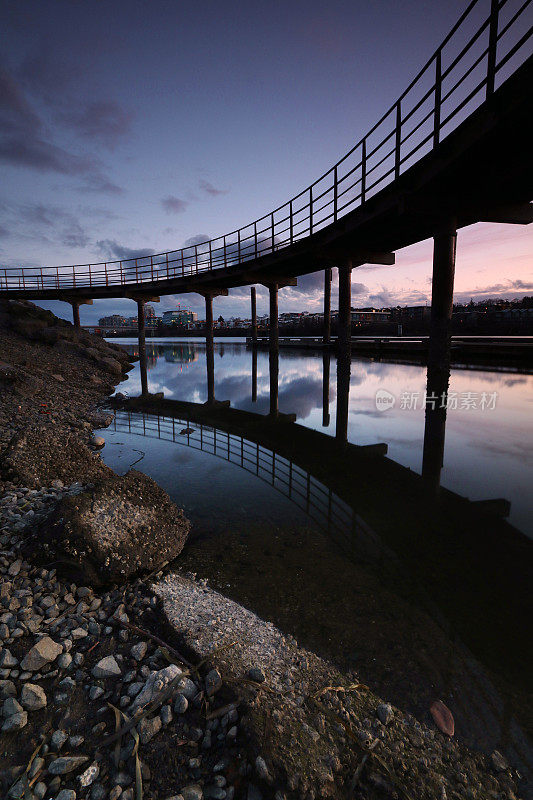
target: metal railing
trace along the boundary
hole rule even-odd
[[[65,291],[82,287],[86,289],[149,283],[196,275],[213,270],[235,266],[278,251],[318,232],[351,211],[364,205],[367,200],[396,179],[407,169],[432,150],[493,93],[531,54],[532,19],[526,12],[533,0],[472,0],[444,40],[403,93],[357,144],[330,169],[308,187],[274,210],[241,228],[211,240],[151,256],[91,264],[35,268],[0,267],[0,289]]]

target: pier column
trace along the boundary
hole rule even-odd
[[[143,397],[148,395],[147,365],[146,354],[146,344],[145,340],[146,336],[145,307],[145,299],[137,299],[137,306],[138,343],[139,355],[139,361],[141,381],[141,393]]]
[[[278,312],[278,284],[274,283],[269,286],[269,364],[270,386],[270,413],[273,417],[278,415],[279,356],[279,335]]]
[[[251,311],[252,333],[252,343],[254,347],[257,345],[257,324],[256,301],[256,287],[251,287]]]
[[[330,369],[331,352],[325,349],[323,352],[323,414],[322,423],[323,427],[328,427],[330,423],[329,400]]]
[[[331,334],[331,290],[332,272],[331,268],[326,268],[324,275],[324,315],[323,338],[323,344],[330,344]]]
[[[72,301],[71,303],[73,314],[73,322],[75,330],[78,331],[81,329],[80,318],[79,308],[80,304],[78,301]]]
[[[436,495],[440,486],[440,476],[443,464],[446,420],[446,404],[449,385],[451,340],[451,327],[456,250],[456,225],[454,220],[450,220],[446,228],[434,236],[434,246],[431,313],[427,379],[422,476],[429,490]]]
[[[346,264],[338,267],[339,283],[339,298],[338,323],[338,348],[339,352],[350,352],[351,348],[351,278],[352,266],[350,261]]]

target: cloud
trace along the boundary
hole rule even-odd
[[[2,225],[0,225],[0,238],[6,238],[10,236],[11,235],[9,229]]]
[[[114,149],[120,139],[130,131],[133,114],[127,111],[114,100],[101,100],[88,103],[85,107],[61,113],[61,119],[69,126],[82,136],[99,141],[110,149]]]
[[[176,197],[172,195],[170,195],[165,198],[161,199],[161,204],[167,213],[181,213],[185,211],[188,206],[188,202],[182,199]]]
[[[130,248],[115,241],[110,239],[96,241],[96,248],[100,255],[107,258],[119,260],[136,259],[141,259],[149,257],[155,253],[154,249],[146,248]]]
[[[201,244],[208,241],[210,237],[206,234],[201,233],[193,236],[187,239],[183,244],[183,248],[185,248]]]
[[[228,190],[219,189],[206,180],[202,178],[199,182],[199,187],[202,191],[208,195],[213,196],[217,196],[227,194]]]
[[[1,210],[4,217],[8,220],[10,233],[25,241],[36,241],[49,244],[60,243],[73,248],[84,247],[91,241],[76,215],[60,207],[36,202],[24,204],[2,205]]]
[[[50,172],[62,175],[85,178],[87,190],[116,193],[121,190],[104,174],[101,163],[94,157],[73,153],[56,143],[24,91],[21,84],[5,66],[0,63],[0,161],[14,167],[21,167],[41,172]]]

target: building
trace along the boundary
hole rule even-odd
[[[172,325],[188,326],[197,321],[197,313],[187,309],[176,309],[164,312],[163,311],[162,319],[162,323],[167,326]]]
[[[99,327],[112,328],[119,328],[128,325],[129,321],[125,318],[120,315],[115,314],[100,318],[98,322]]]
[[[351,319],[352,323],[359,324],[382,323],[391,321],[391,312],[372,309],[368,309],[360,310],[351,308]]]
[[[429,322],[431,315],[431,306],[424,305],[424,306],[403,307],[400,312],[402,320],[425,321]]]

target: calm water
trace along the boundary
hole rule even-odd
[[[505,498],[511,502],[510,521],[522,531],[533,535],[532,505],[533,501],[533,430],[531,424],[533,405],[533,376],[493,370],[454,368],[450,377],[450,405],[455,392],[458,408],[450,408],[447,415],[444,464],[441,476],[441,485],[474,500]],[[355,444],[387,443],[389,458],[421,473],[424,432],[423,398],[426,385],[426,368],[421,366],[352,359],[349,397],[348,440]],[[302,425],[335,435],[336,399],[336,359],[331,357],[329,389],[329,424],[324,425],[323,357],[321,353],[281,349],[279,364],[279,410],[283,413],[293,413]],[[164,392],[166,398],[202,403],[208,399],[204,343],[188,340],[153,340],[147,343],[150,392]],[[252,353],[242,342],[224,340],[215,342],[215,395],[218,400],[229,400],[232,407],[262,414],[269,412],[269,359],[266,350],[257,352],[257,400],[252,399]],[[391,392],[396,398],[395,406],[384,411],[376,409],[376,393],[379,389]],[[137,366],[120,390],[132,396],[140,394],[140,376]],[[136,348],[134,340],[113,340],[128,345],[133,352]]]
[[[401,498],[388,482],[397,480],[411,492],[411,475],[395,463],[421,473],[425,422],[423,404],[427,370],[421,366],[352,359],[350,381],[338,379],[335,356],[324,359],[321,352],[280,350],[278,381],[271,384],[268,352],[260,350],[254,355],[243,342],[223,340],[215,342],[215,398],[252,415],[243,429],[237,431],[223,407],[207,422],[202,405],[207,399],[206,350],[202,340],[149,340],[149,391],[198,406],[167,406],[163,415],[118,411],[113,426],[102,432],[107,442],[101,456],[120,474],[133,465],[153,477],[185,511],[193,525],[191,537],[176,566],[209,578],[211,583],[349,671],[353,670],[378,693],[431,724],[427,708],[436,697],[445,701],[455,715],[457,735],[473,747],[489,752],[498,747],[524,773],[533,775],[533,754],[528,736],[532,728],[533,701],[530,690],[530,608],[524,599],[531,563],[530,546],[521,534],[489,520],[470,544],[468,524],[447,543],[433,537],[431,521],[416,529],[416,508],[406,505],[413,528],[385,524]],[[452,369],[441,485],[473,500],[504,498],[511,502],[510,522],[531,536],[531,490],[533,468],[530,416],[533,391],[532,375],[484,369]],[[362,490],[366,468],[355,460],[353,474],[343,461],[345,450],[335,442],[338,392],[340,430],[347,429],[347,441],[360,446],[386,442],[391,466]],[[277,388],[278,412],[295,415],[297,423],[275,422],[278,439],[273,441],[267,415]],[[141,393],[138,365],[119,389],[132,397]],[[376,407],[376,393],[394,395],[394,405],[382,411]],[[114,340],[136,352],[134,340]],[[320,481],[309,463],[322,467]],[[442,523],[442,511],[435,504],[435,519]],[[310,429],[327,435],[318,439]]]

